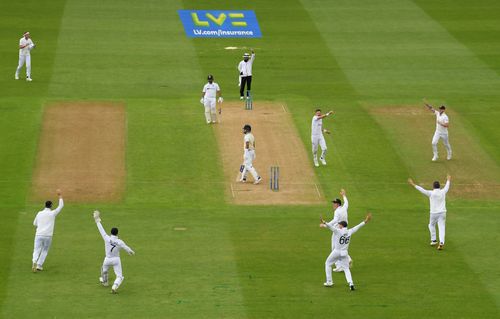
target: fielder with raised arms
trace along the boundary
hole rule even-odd
[[[36,228],[36,233],[34,243],[34,248],[32,262],[32,272],[42,271],[44,262],[48,254],[52,241],[55,223],[56,218],[64,206],[64,202],[59,188],[56,192],[59,198],[59,202],[58,207],[54,210],[52,210],[52,201],[46,201],[44,210],[38,212],[34,220],[33,224]]]
[[[122,269],[120,255],[120,249],[124,249],[129,255],[135,255],[135,252],[131,248],[126,245],[124,241],[118,238],[118,228],[111,228],[111,235],[107,235],[101,223],[100,212],[95,210],[93,216],[97,226],[97,227],[105,243],[105,258],[101,270],[101,276],[99,280],[102,285],[106,287],[108,286],[108,271],[110,267],[113,267],[116,277],[111,290],[113,294],[117,293],[117,290],[123,281]]]
[[[327,117],[333,114],[333,110],[325,114],[322,114],[319,108],[315,110],[315,114],[312,119],[312,126],[311,124],[312,129],[311,133],[312,147],[313,159],[315,167],[319,167],[317,156],[318,146],[320,146],[322,151],[321,155],[320,160],[323,165],[327,164],[325,159],[327,148],[325,140],[323,134],[324,133],[330,134],[330,131],[323,129],[322,122],[323,118]]]
[[[449,189],[451,181],[451,176],[447,174],[447,181],[443,189],[440,189],[440,184],[438,180],[433,183],[433,190],[426,190],[418,185],[417,186],[411,178],[408,179],[408,183],[430,199],[430,219],[428,227],[430,232],[431,241],[430,245],[435,246],[436,244],[438,250],[444,249],[445,239],[446,211],[447,213],[446,204],[446,195]],[[436,238],[436,222],[439,230],[439,246],[436,239]]]
[[[252,128],[249,124],[245,124],[243,128],[244,140],[244,162],[242,166],[240,182],[246,182],[247,172],[251,173],[254,179],[254,184],[259,184],[262,179],[259,175],[256,170],[253,166],[253,161],[256,157],[255,152],[255,138],[251,132]]]
[[[446,108],[444,105],[440,105],[439,110],[434,109],[431,105],[425,103],[426,107],[435,114],[436,118],[436,130],[433,137],[432,142],[433,156],[432,161],[437,161],[438,157],[438,150],[437,145],[440,139],[442,139],[444,144],[447,151],[447,160],[451,160],[452,156],[452,151],[451,146],[449,142],[448,130],[449,126],[449,117],[445,114]]]
[[[22,37],[19,41],[19,59],[18,66],[15,73],[15,79],[18,80],[19,78],[19,73],[24,64],[26,64],[26,81],[32,81],[31,76],[31,57],[30,52],[35,46],[35,45],[30,37],[30,32],[25,32]]]
[[[340,194],[344,201],[344,203],[338,198],[332,201],[333,205],[334,212],[334,216],[332,220],[328,223],[330,226],[334,226],[338,225],[342,221],[348,222],[348,207],[349,205],[345,190],[341,188]],[[338,262],[335,262],[336,268],[332,271],[339,272],[343,271],[342,265]],[[348,255],[349,268],[352,267],[353,259]],[[335,242],[333,236],[331,245],[332,247],[332,252],[335,248]]]
[[[204,105],[205,111],[205,116],[207,124],[213,123],[217,123],[216,107],[217,97],[220,105],[223,101],[220,88],[218,84],[214,82],[214,78],[213,75],[208,75],[207,80],[208,78],[208,83],[203,86],[202,93],[200,103]],[[221,107],[219,110],[219,114],[221,114]]]
[[[356,232],[363,226],[370,221],[372,217],[371,213],[367,213],[365,220],[356,226],[350,229],[347,228],[348,225],[346,221],[342,221],[335,226],[327,223],[321,218],[321,223],[319,227],[328,228],[333,232],[332,236],[335,243],[335,248],[327,258],[325,263],[326,281],[324,284],[325,287],[333,287],[332,274],[332,265],[337,262],[341,265],[344,270],[345,277],[348,284],[349,284],[350,290],[355,290],[355,287],[349,267],[348,254],[348,249],[352,235]]]

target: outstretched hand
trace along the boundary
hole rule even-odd
[[[451,175],[447,174],[447,180],[450,181],[451,181]]]
[[[411,186],[415,186],[415,185],[414,181],[410,178],[408,178],[408,182]]]
[[[345,189],[341,189],[340,191],[340,195],[342,196],[346,196],[346,192]]]
[[[100,216],[100,212],[96,210],[95,210],[93,214],[93,215],[95,222],[101,222]]]
[[[56,192],[58,196],[61,196],[62,194],[61,190],[59,189],[57,189]]]
[[[370,212],[368,212],[366,216],[364,221],[365,223],[365,224],[369,222],[370,220],[371,222],[372,217],[372,213]]]

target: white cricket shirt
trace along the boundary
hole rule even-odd
[[[437,213],[446,213],[446,195],[449,189],[450,185],[450,181],[447,181],[443,189],[434,189],[430,191],[426,190],[419,186],[415,184],[415,188],[428,197],[430,202],[430,214]]]
[[[436,117],[436,132],[440,134],[448,134],[448,128],[441,125],[439,124],[448,124],[449,122],[448,116],[443,112],[441,115],[439,112],[440,111],[435,111]]]
[[[350,242],[352,234],[358,231],[361,227],[365,225],[364,221],[359,224],[351,229],[345,228],[340,228],[337,226],[330,226],[328,223],[327,225],[333,232],[332,236],[332,240],[334,243],[335,251],[342,251],[345,253],[341,253],[341,256],[347,256],[348,249]]]
[[[217,94],[220,90],[220,88],[218,84],[214,82],[212,84],[208,83],[204,85],[202,92],[205,93],[204,97],[207,98],[216,98]]]
[[[250,59],[247,61],[246,62],[243,60],[239,63],[238,68],[239,71],[242,77],[251,76],[252,76],[252,68],[255,57],[255,54],[252,54]]]
[[[126,245],[124,241],[113,235],[107,235],[101,223],[100,222],[96,222],[97,226],[102,237],[105,243],[105,254],[107,258],[121,257],[119,253],[120,249],[124,249],[129,254],[133,252],[131,248]]]
[[[22,37],[19,42],[19,44],[20,46],[28,44],[28,45],[21,49],[20,47],[19,51],[19,55],[30,55],[30,51],[29,46],[34,44],[33,43],[31,39],[32,38],[27,39],[27,40],[23,37]]]
[[[249,142],[249,150],[254,150],[255,148],[255,139],[252,133],[248,133],[244,135],[244,150],[246,150],[246,143]]]
[[[54,210],[49,209],[51,208],[46,208],[42,211],[38,212],[34,220],[33,225],[37,227],[36,232],[36,236],[45,236],[49,237],[53,236],[53,234],[55,223],[55,218],[61,211],[64,206],[63,198],[60,197],[58,207]]]
[[[320,136],[323,134],[322,131],[322,118],[320,118],[316,115],[314,115],[312,119],[312,123],[311,128],[312,128],[311,135],[314,136]]]

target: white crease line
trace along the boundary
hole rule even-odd
[[[288,113],[283,104],[281,104],[281,106],[284,112],[287,113]]]
[[[230,183],[230,187],[233,199],[234,197],[235,199],[235,195],[232,183]]]
[[[321,198],[321,195],[318,187],[316,183],[314,183],[314,185],[316,189],[318,196],[318,198]]]

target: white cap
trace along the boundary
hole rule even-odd
[[[248,53],[244,53],[243,57],[250,57],[250,54]]]

